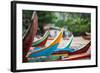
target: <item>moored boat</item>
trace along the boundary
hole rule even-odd
[[[35,37],[38,27],[38,18],[36,12],[33,12],[32,19],[31,18],[31,23],[28,27],[28,28],[23,36],[23,62],[27,62],[27,60],[26,55],[32,45],[32,41],[34,40],[34,35]]]
[[[46,32],[42,38],[32,43],[32,47],[44,46],[47,41],[48,37],[50,33],[51,32],[47,31]]]
[[[63,35],[63,29],[61,29],[61,30],[54,40],[47,46],[45,47],[46,46],[42,47],[36,47],[35,50],[33,50],[31,54],[28,56],[26,57],[30,57],[28,58],[33,57],[46,56],[52,55],[51,54],[58,46]]]

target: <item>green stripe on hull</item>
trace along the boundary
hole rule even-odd
[[[33,42],[32,47],[34,47],[41,43],[42,42],[47,38],[48,38],[48,37],[50,33],[48,30],[41,39],[35,42]]]

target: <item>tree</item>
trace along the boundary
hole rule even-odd
[[[39,28],[38,34],[39,34],[43,35],[44,31],[43,27],[48,24],[51,23],[49,24],[54,24],[56,26],[60,27],[64,27],[64,28],[69,30],[69,31],[73,32],[74,35],[84,35],[85,32],[91,32],[91,27],[90,29],[91,25],[91,14],[89,13],[83,13],[69,12],[58,12],[44,11],[37,11],[38,18]],[[32,10],[23,10],[23,33],[25,28],[26,30],[28,26],[28,23],[29,25],[31,21],[31,17],[33,12]]]
[[[53,12],[47,11],[37,11],[39,24],[40,32],[41,33],[43,34],[44,30],[43,29],[44,26],[50,23],[53,24],[51,23],[55,23],[55,21],[57,18]]]
[[[87,32],[90,32],[91,30],[90,26],[91,28],[90,22],[91,24],[91,15],[88,13],[69,13],[68,15],[68,19],[66,21],[67,25],[69,30],[75,34],[73,35],[84,35],[86,31]]]
[[[44,30],[43,31],[43,26],[44,26],[50,23],[53,24],[51,23],[55,23],[55,19],[57,18],[54,13],[55,12],[45,11],[37,11],[38,18],[39,28],[38,34],[39,32],[39,34],[43,34]],[[31,10],[23,10],[23,33],[25,29],[26,30],[28,26],[31,22],[31,19],[33,11]]]

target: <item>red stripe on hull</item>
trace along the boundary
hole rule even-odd
[[[70,52],[69,55],[74,55],[84,53],[88,50],[91,44],[91,42],[89,42],[85,47],[81,48],[81,49],[74,52]]]
[[[44,46],[47,41],[48,38],[47,38],[39,44],[36,46]]]

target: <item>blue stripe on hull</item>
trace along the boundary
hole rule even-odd
[[[58,48],[53,52],[61,51],[72,52],[76,51],[74,50],[76,49],[68,48]]]
[[[52,55],[50,54],[53,53],[56,48],[57,48],[58,44],[54,44],[56,45],[49,47],[51,48],[46,48],[46,49],[36,53],[34,53],[29,56],[30,58],[33,57],[46,56]]]

